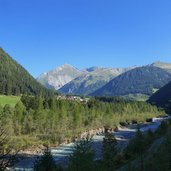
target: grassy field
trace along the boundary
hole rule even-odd
[[[148,100],[149,96],[144,94],[131,94],[123,96],[124,97],[127,99],[135,101],[144,101]]]
[[[0,95],[0,105],[3,106],[7,104],[8,104],[14,107],[16,104],[20,99],[20,97],[18,96],[10,96]]]

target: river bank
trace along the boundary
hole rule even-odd
[[[65,165],[65,167],[68,163],[69,156],[73,153],[73,148],[75,144],[74,142],[70,143],[64,142],[66,143],[64,143],[57,147],[52,147],[51,150],[53,156],[55,160],[58,164]],[[137,128],[137,124],[131,124],[133,125],[129,125],[126,127],[119,127],[117,131],[109,130],[110,131],[114,134],[118,142],[118,146],[123,149],[128,143],[131,138],[135,135]],[[31,171],[33,166],[33,164],[37,157],[42,155],[43,150],[41,148],[39,152],[39,150],[35,150],[35,153],[30,153],[30,155],[28,150],[25,155],[21,156],[22,159],[13,167],[8,170],[15,171]],[[97,160],[101,158],[101,154],[102,144],[104,136],[105,128],[100,128],[82,133],[80,137],[84,138],[88,135],[93,137],[92,142],[93,140],[93,142],[92,146],[96,153],[95,159]],[[139,125],[142,132],[146,132],[150,129],[153,131],[157,130],[163,120],[171,118],[169,117],[164,117],[162,118],[153,118],[151,122],[144,124]]]

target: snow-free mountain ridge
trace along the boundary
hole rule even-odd
[[[112,79],[121,74],[135,67],[125,68],[113,68],[93,67],[87,68],[83,70],[80,70],[68,64],[65,64],[53,70],[44,73],[40,75],[37,79],[40,83],[48,88],[52,88],[57,90],[65,94],[70,94],[87,95],[98,89],[103,86],[107,83]]]
[[[74,67],[68,64],[65,64],[61,66],[56,68],[55,69],[44,73],[40,75],[37,79],[40,83],[48,88],[52,88],[57,90],[59,89],[66,84],[72,80],[79,76],[84,72],[82,71],[81,71]]]

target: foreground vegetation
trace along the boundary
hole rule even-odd
[[[126,159],[126,164],[122,169],[118,169],[118,171],[133,171],[137,170],[144,171],[170,171],[171,169],[170,163],[171,149],[171,131],[170,133],[171,127],[171,120],[169,120],[162,122],[162,123],[158,130],[154,133],[150,131],[149,130],[147,134],[142,134],[138,129],[136,136],[130,142],[127,148],[124,153],[124,159]]]
[[[102,159],[98,160],[99,161],[95,160],[95,154],[93,150],[91,145],[92,141],[88,138],[83,140],[78,141],[75,146],[74,153],[70,156],[68,168],[64,169],[56,165],[56,164],[49,150],[47,148],[44,154],[41,158],[36,161],[34,168],[35,171],[42,171],[46,170],[59,171],[65,170],[66,171],[97,171],[95,170],[102,171],[161,171],[170,171],[171,169],[170,163],[171,147],[171,135],[170,131],[171,127],[171,121],[169,120],[163,122],[156,132],[152,132],[151,130],[144,134],[138,128],[135,136],[131,140],[128,145],[124,150],[120,151],[117,147],[117,142],[113,134],[106,133],[105,137],[103,141],[102,154]]]
[[[47,98],[28,96],[23,96],[20,101],[16,104],[15,108],[13,108],[9,105],[4,105],[6,106],[0,108],[0,119],[1,125],[7,129],[13,140],[13,147],[20,148],[27,148],[33,145],[43,144],[56,145],[61,143],[65,141],[71,141],[75,138],[78,138],[81,133],[85,131],[98,128],[105,127],[115,128],[121,124],[136,123],[145,122],[149,118],[155,117],[164,114],[155,107],[150,105],[144,102],[134,102],[122,100],[114,100],[111,102],[106,102],[93,99],[87,103],[83,103],[74,101],[62,100],[56,100],[56,97]]]
[[[62,100],[57,100],[56,96],[43,98],[39,96],[36,97],[32,96],[22,96],[20,100],[14,108],[9,105],[5,105],[4,107],[0,107],[0,122],[1,130],[5,130],[5,137],[0,137],[3,141],[0,151],[0,157],[14,151],[24,149],[42,144],[50,146],[59,144],[67,140],[71,141],[77,137],[84,131],[102,127],[115,128],[121,124],[140,123],[145,121],[150,118],[163,115],[163,112],[158,110],[155,106],[142,102],[125,101],[125,100],[118,98],[113,98],[111,99],[107,98],[91,99],[86,103],[76,101]],[[70,160],[69,170],[73,171],[74,169],[79,170],[75,165],[77,161],[84,166],[80,166],[82,171],[86,170],[88,166],[93,165],[92,169],[99,167],[99,171],[104,169],[108,170],[115,169],[122,163],[117,163],[121,160],[115,160],[115,156],[117,152],[115,147],[116,143],[115,139],[111,136],[107,136],[104,141],[103,150],[103,157],[105,160],[102,166],[94,162],[94,154],[90,148],[89,141],[77,145],[74,155]],[[40,161],[35,164],[35,168],[39,168]],[[83,159],[87,156],[86,160],[89,165],[84,165],[85,163]],[[77,147],[81,152],[76,153]],[[4,141],[5,138],[8,137],[8,141]],[[48,151],[44,154],[50,155]],[[49,155],[47,159],[52,159]],[[114,158],[111,163],[111,158]],[[114,167],[112,163],[115,163]],[[88,152],[91,153],[84,154]],[[75,155],[77,156],[75,160]],[[79,161],[77,157],[79,157]]]

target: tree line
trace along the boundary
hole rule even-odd
[[[151,106],[151,105],[144,102],[134,102],[122,100],[110,103],[106,102],[99,101],[94,99],[89,100],[88,103],[82,103],[73,101],[63,100],[58,100],[55,96],[51,97],[31,96],[22,96],[20,101],[16,104],[15,108],[10,107],[9,105],[5,105],[4,107],[0,107],[0,121],[2,126],[7,127],[8,131],[12,135],[13,139],[17,141],[18,146],[23,146],[23,148],[26,148],[32,144],[34,145],[39,144],[59,144],[67,140],[73,141],[71,140],[75,137],[78,137],[83,131],[99,128],[106,127],[111,128],[115,128],[121,124],[125,124],[145,122],[149,118],[155,117],[163,114],[163,112],[158,110],[155,106]]]

